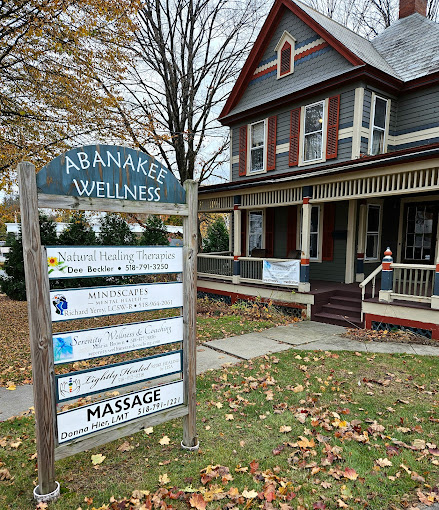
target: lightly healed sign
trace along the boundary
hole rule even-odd
[[[93,404],[73,409],[57,415],[58,431],[58,443],[60,444],[107,428],[117,424],[122,424],[144,416],[175,407],[183,404],[183,380],[158,386],[120,396]]]
[[[60,333],[53,335],[54,364],[70,363],[105,356],[164,345],[176,342],[181,342],[183,338],[183,319],[182,316],[164,319],[158,319],[146,322],[126,324],[111,327]]]
[[[137,383],[175,374],[180,373],[182,369],[182,350],[173,352],[162,354],[87,370],[56,376],[56,386],[59,403],[61,402],[89,395],[106,391]]]
[[[51,315],[53,322],[63,321],[84,318],[139,312],[159,309],[183,307],[183,283],[157,283],[148,284],[68,289],[50,291]]]
[[[69,247],[53,246],[47,248],[48,273],[50,279],[62,279],[66,278],[129,275],[172,273],[182,272],[183,268],[182,247],[109,247],[96,246],[86,247]]]
[[[116,199],[146,202],[154,202],[178,204],[185,203],[185,191],[178,180],[167,168],[147,154],[127,147],[104,145],[91,145],[72,149],[53,160],[40,170],[37,175],[37,187],[39,193],[75,197]]]
[[[263,282],[272,283],[282,285],[299,285],[300,275],[300,260],[293,260],[278,262],[263,260]]]

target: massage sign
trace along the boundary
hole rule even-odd
[[[128,148],[102,145],[73,149],[52,161],[36,175],[32,163],[20,163],[19,172],[23,241],[33,369],[39,485],[33,490],[36,501],[49,501],[59,497],[60,488],[55,479],[55,460],[65,457],[177,417],[183,417],[183,447],[194,451],[198,446],[195,423],[195,338],[197,185],[188,180],[183,188],[171,172],[148,155]],[[184,247],[152,246],[41,246],[38,221],[38,206],[79,210],[158,214],[177,214],[183,217]],[[90,329],[78,329],[81,319],[114,316],[112,326]],[[147,283],[126,284],[114,277],[167,274],[166,283],[150,276]],[[53,323],[74,321],[75,328],[58,333],[51,332]],[[82,285],[77,288],[57,288],[57,281],[81,278]],[[91,277],[107,277],[112,285],[88,286],[86,280]],[[156,319],[145,312],[169,310]],[[130,315],[135,313],[137,321],[130,321]]]

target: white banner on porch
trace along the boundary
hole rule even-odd
[[[282,285],[299,285],[300,275],[300,261],[296,260],[280,261],[278,262],[263,260],[263,274],[262,279],[264,282]]]

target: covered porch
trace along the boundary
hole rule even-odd
[[[428,161],[331,176],[291,179],[249,188],[232,187],[227,190],[207,193],[200,190],[200,211],[230,213],[230,243],[228,252],[198,255],[198,288],[202,292],[229,296],[230,300],[259,298],[287,304],[300,310],[301,314],[314,319],[345,325],[371,325],[371,316],[387,319],[388,313],[402,325],[404,321],[415,322],[420,303],[428,315],[422,319],[430,324],[439,324],[436,281],[436,265],[439,261],[438,239],[439,185],[439,169]],[[298,266],[298,281],[293,284],[280,284],[267,281],[263,273],[264,261],[289,263]],[[383,270],[382,261],[384,252],[389,245],[393,253],[391,288],[382,288],[383,274],[388,274],[388,269]]]

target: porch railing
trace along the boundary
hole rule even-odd
[[[250,280],[252,281],[257,280],[262,281],[263,262],[264,258],[248,257],[240,257],[240,277],[242,281]]]
[[[403,264],[391,262],[390,267],[393,272],[393,285],[391,290],[387,291],[389,294],[387,301],[400,300],[416,302],[431,303],[434,287],[436,265],[412,264]],[[383,269],[383,265],[380,265],[362,282],[359,285],[362,291],[362,302],[366,298],[368,286],[371,285],[370,297],[375,299],[376,291],[376,279]]]
[[[392,263],[393,275],[393,291],[392,295],[393,299],[409,300],[421,302],[430,302],[433,293],[435,270],[435,265],[405,264]]]
[[[197,270],[199,275],[213,277],[215,278],[232,279],[233,275],[233,256],[220,253],[211,254],[213,253],[205,254],[198,254],[197,265]],[[223,252],[227,254],[231,252]]]
[[[291,261],[291,259],[257,258],[258,257],[239,257],[239,275],[233,275],[233,263],[234,257],[230,255],[222,255],[217,253],[213,254],[202,253],[198,255],[198,274],[205,277],[218,278],[233,280],[236,283],[241,282],[254,283],[258,283],[266,285],[272,285],[271,283],[262,281],[263,265],[263,261],[268,260],[272,262]],[[297,288],[297,286],[288,286],[292,288]]]

